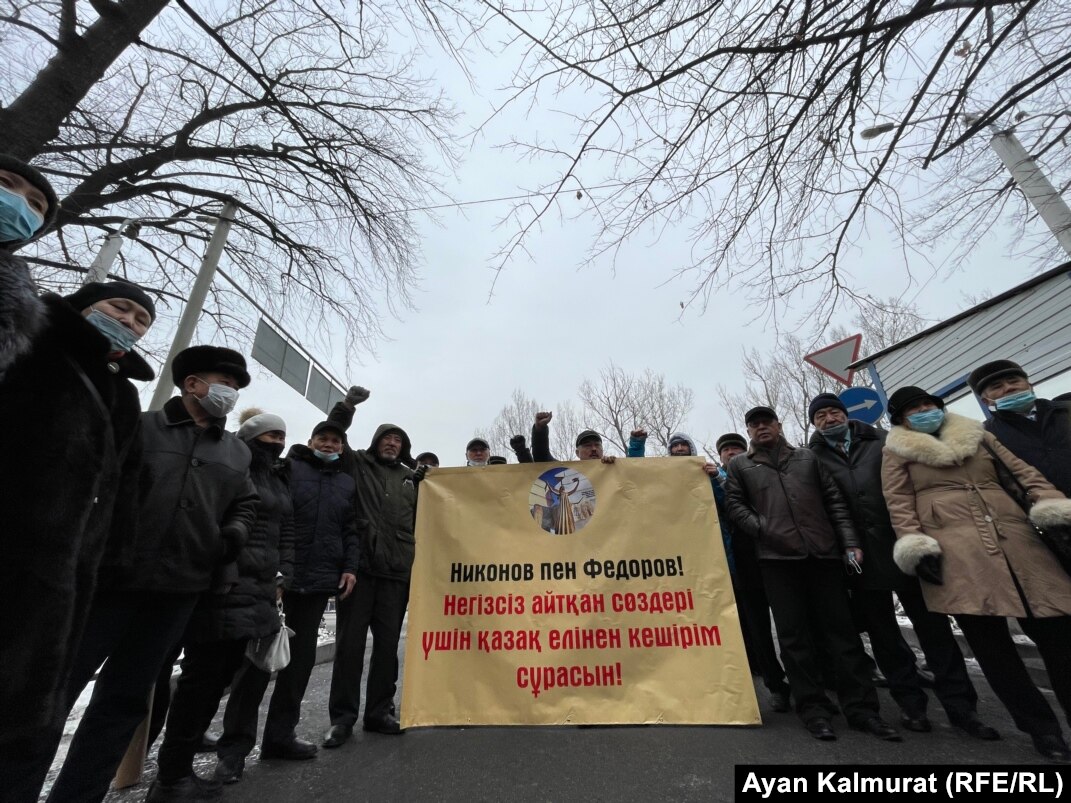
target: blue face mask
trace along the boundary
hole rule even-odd
[[[849,424],[846,422],[834,425],[820,431],[827,440],[836,441],[844,441],[849,429]]]
[[[911,429],[922,433],[931,434],[939,430],[943,423],[945,416],[943,409],[935,409],[923,412],[915,413],[907,416],[907,419],[911,426]]]
[[[29,240],[44,225],[44,219],[30,207],[26,199],[20,194],[11,191],[4,187],[0,187],[0,242],[23,242]]]
[[[1027,413],[1034,407],[1036,400],[1036,395],[1032,390],[1028,390],[1006,396],[995,401],[995,406],[998,411],[1008,411],[1020,413]]]
[[[340,458],[340,453],[327,453],[313,448],[314,455],[322,461],[329,463],[336,461]]]
[[[114,352],[129,352],[141,337],[113,317],[92,308],[90,312],[85,319],[102,333],[109,341]]]

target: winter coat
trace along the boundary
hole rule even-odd
[[[186,630],[186,640],[196,642],[255,639],[272,635],[280,629],[276,601],[278,584],[289,581],[293,574],[294,540],[293,506],[288,485],[286,463],[275,462],[254,443],[249,445],[252,456],[250,475],[259,498],[257,517],[235,563],[236,584],[224,593],[207,592],[201,595]]]
[[[249,475],[250,453],[247,446],[224,428],[225,419],[212,420],[205,428],[195,425],[180,397],[172,397],[161,411],[142,413],[143,460],[139,479],[140,511],[133,571],[126,585],[127,589],[171,593],[198,593],[210,590],[218,569],[235,561],[256,519],[258,498]]]
[[[935,436],[894,426],[885,443],[882,473],[884,494],[897,539],[894,555],[900,568],[912,575],[920,559],[927,554],[943,555],[943,586],[921,582],[928,609],[942,613],[1024,617],[1027,613],[1015,583],[1021,587],[1031,613],[1039,618],[1071,614],[1071,580],[1039,539],[1022,508],[1001,484],[994,459],[982,444],[984,439],[1035,500],[1030,516],[1040,524],[1071,523],[1071,503],[1038,472],[1012,454],[978,422],[947,412],[944,423]]]
[[[137,478],[141,458],[138,391],[130,380],[150,381],[154,373],[133,351],[114,362],[108,359],[109,343],[87,320],[57,295],[36,296],[23,260],[0,250],[0,447],[5,457],[0,463],[0,584],[5,596],[0,627],[0,745],[35,733],[65,713],[64,690],[71,664],[80,644],[88,607],[96,588],[129,567],[137,512]]]
[[[342,573],[356,574],[358,561],[358,536],[355,526],[355,484],[352,474],[352,459],[344,455],[334,462],[322,462],[306,445],[293,445],[288,454],[290,466],[290,488],[294,514],[294,565],[293,578],[288,587],[290,591],[302,594],[337,594]]]
[[[803,559],[810,557],[840,560],[845,549],[860,546],[847,505],[838,486],[811,450],[792,447],[782,438],[777,449],[756,448],[753,444],[746,454],[739,455],[730,462],[727,470],[726,499],[729,514],[736,528],[753,539],[759,560]]]
[[[893,590],[907,582],[914,582],[901,572],[893,559],[893,548],[896,540],[884,498],[881,472],[883,448],[887,433],[858,421],[850,421],[850,444],[847,455],[830,445],[820,432],[815,432],[810,439],[809,446],[838,485],[848,505],[863,552],[862,574],[859,578],[859,587],[864,589]]]
[[[533,424],[531,431],[531,450],[534,462],[559,462],[550,451],[549,440],[549,425],[540,427]]]
[[[1042,399],[1037,399],[1035,419],[1009,411],[996,411],[984,427],[1021,460],[1036,469],[1065,496],[1071,496],[1071,398],[1063,396],[1051,401]]]
[[[373,576],[409,582],[415,552],[415,520],[417,493],[412,470],[405,464],[410,458],[411,442],[407,434],[398,426],[387,423],[377,428],[367,449],[353,451],[346,447],[353,458],[354,476],[357,486],[357,527],[360,544],[359,571]],[[392,430],[400,433],[403,443],[398,461],[386,464],[377,457],[375,446],[382,436]],[[337,403],[328,418],[346,430],[351,426],[354,410]]]

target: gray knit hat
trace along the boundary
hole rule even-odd
[[[243,421],[237,432],[238,437],[243,441],[248,442],[267,432],[276,431],[286,432],[286,425],[283,419],[277,415],[269,413],[259,413]]]

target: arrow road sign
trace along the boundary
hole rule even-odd
[[[805,361],[843,384],[850,387],[855,372],[847,367],[858,358],[861,345],[862,335],[857,334],[819,350],[804,357]]]
[[[867,424],[876,424],[884,413],[884,407],[877,392],[871,388],[861,387],[854,387],[841,392],[838,397],[845,405],[850,419],[858,420]]]

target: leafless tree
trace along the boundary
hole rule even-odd
[[[522,435],[528,441],[535,414],[541,409],[536,401],[528,397],[520,388],[514,390],[509,402],[501,410],[495,420],[488,429],[473,433],[488,438],[492,453],[512,457],[512,451],[509,445],[510,439],[516,435]]]
[[[378,5],[374,14],[333,1],[245,0],[196,8],[185,0],[104,0],[49,2],[42,0],[6,0],[4,51],[24,53],[0,79],[0,95],[15,99],[0,110],[7,149],[34,160],[55,183],[63,201],[56,232],[29,249],[47,287],[79,282],[78,270],[90,261],[102,234],[122,229],[131,242],[114,272],[155,289],[165,298],[184,298],[208,237],[205,223],[226,199],[236,200],[239,210],[222,271],[231,284],[219,283],[207,311],[223,329],[247,334],[248,308],[229,289],[236,286],[281,318],[324,340],[331,331],[346,331],[349,347],[374,345],[384,311],[406,305],[418,257],[413,211],[438,194],[436,173],[427,154],[437,152],[448,170],[453,160],[445,129],[451,115],[436,91],[415,76],[412,60],[387,37],[409,12],[406,6]]]
[[[600,432],[605,442],[609,442],[621,453],[626,452],[630,433],[641,424],[643,410],[641,381],[612,362],[601,371],[598,380],[587,379],[581,384],[578,393],[585,414],[591,419],[589,425]]]
[[[873,303],[851,261],[870,227],[891,228],[899,238],[905,271],[934,241],[949,235],[962,240],[956,252],[965,259],[983,234],[1012,210],[1021,226],[1034,215],[986,144],[992,127],[1016,127],[1028,150],[1055,172],[1057,186],[1066,188],[1071,172],[1065,138],[1071,131],[1069,93],[1071,6],[1061,0],[867,0],[771,3],[760,0],[634,2],[630,0],[568,0],[552,5],[482,1],[484,12],[471,27],[488,42],[501,38],[504,56],[520,53],[505,105],[556,101],[576,127],[561,141],[521,137],[511,144],[555,164],[540,205],[517,205],[512,236],[501,252],[500,268],[519,250],[564,194],[584,189],[601,229],[588,257],[613,256],[628,238],[687,220],[693,224],[693,261],[670,273],[693,281],[692,303],[705,304],[714,290],[728,286],[775,313],[802,291],[824,303],[808,305],[818,325],[825,326],[845,299],[864,307]],[[921,210],[915,197],[919,170],[931,170]],[[1056,253],[1052,237],[1044,237],[1042,252]]]
[[[722,385],[718,389],[727,425],[743,431],[745,412],[754,406],[769,405],[777,412],[790,443],[804,444],[809,439],[812,429],[808,414],[809,401],[822,392],[838,393],[844,388],[830,377],[804,361],[804,356],[814,351],[814,346],[793,335],[782,335],[774,351],[764,354],[754,349],[743,352],[740,371],[745,381],[744,392],[734,392]],[[882,302],[870,313],[857,315],[852,321],[852,332],[842,326],[833,327],[827,335],[831,344],[857,333],[863,334],[862,347],[863,353],[875,353],[920,331],[928,323],[913,306],[891,299]],[[854,386],[871,386],[867,372],[856,372],[853,381]]]

